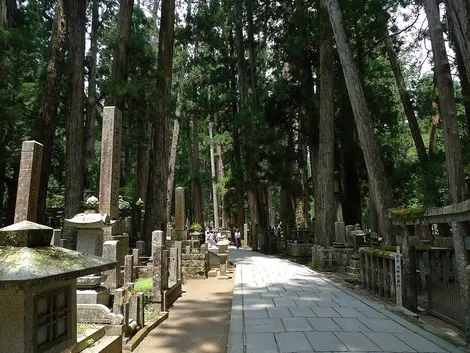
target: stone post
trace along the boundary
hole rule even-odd
[[[138,249],[132,249],[133,261],[133,265],[135,266],[139,266],[140,262],[139,263],[140,254],[140,250]]]
[[[133,265],[133,255],[125,255],[124,264],[124,284],[134,283],[133,282],[133,274],[134,270]]]
[[[181,241],[177,241],[176,240],[175,245],[177,249],[177,280],[182,280],[182,243]]]
[[[218,279],[228,279],[227,272],[227,264],[228,254],[226,253],[221,253],[220,255],[219,253],[220,266]]]
[[[174,240],[187,240],[188,236],[187,231],[185,227],[185,191],[183,187],[178,187],[175,191],[175,225]]]
[[[165,290],[169,288],[169,250],[163,250],[162,265],[162,289]]]
[[[161,246],[165,246],[165,241],[166,241],[164,232],[160,230],[157,230],[152,232],[152,248],[155,246],[159,245]]]
[[[162,301],[162,273],[164,252],[164,247],[161,245],[152,245],[152,255],[154,271],[153,274],[153,285],[154,299],[157,303]]]
[[[120,287],[121,280],[120,282],[121,272],[121,265],[119,262],[115,265],[117,266],[111,270],[105,272],[107,277],[104,283],[104,286],[109,289],[113,290]],[[119,240],[111,240],[109,241],[105,241],[103,247],[103,258],[114,261],[118,261],[119,255]]]
[[[104,107],[103,114],[101,152],[100,179],[99,205],[100,213],[107,213],[112,220],[118,219],[119,213],[120,162],[121,154],[121,137],[122,115],[120,110],[115,107]]]
[[[335,222],[335,247],[344,247],[346,240],[346,232],[345,223],[343,222]]]
[[[144,254],[146,254],[145,247],[145,242],[141,240],[137,240],[139,241],[136,241],[136,247],[139,251],[139,253],[143,255]]]
[[[248,225],[246,222],[244,225],[242,237],[242,246],[243,248],[247,248],[248,246],[248,236],[249,230]]]
[[[35,141],[24,141],[22,147],[18,184],[14,222],[16,223],[27,220],[33,222],[37,221],[37,213],[39,189],[43,149],[43,145]]]
[[[178,263],[178,258],[177,260],[178,254],[178,250],[175,246],[175,248],[170,248],[170,251],[169,256],[170,254],[169,263],[169,281],[171,285],[177,283],[178,279],[177,267]]]

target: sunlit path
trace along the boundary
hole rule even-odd
[[[234,291],[228,353],[253,353],[362,352],[459,352],[458,348],[396,316],[377,304],[369,302],[321,277],[318,273],[304,266],[293,263],[287,260],[266,256],[255,252],[231,249],[229,259],[237,265]]]

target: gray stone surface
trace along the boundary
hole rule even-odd
[[[287,332],[275,334],[276,340],[278,344],[281,353],[294,353],[311,352],[312,348],[308,340],[304,334],[300,332]]]
[[[37,218],[37,211],[39,191],[43,149],[43,145],[35,141],[24,141],[22,146],[19,175],[18,176],[18,183],[14,221],[16,223],[27,220],[33,222],[35,222]]]
[[[120,264],[117,262],[119,257],[119,241],[115,240],[104,241],[103,250],[103,258],[112,261],[116,261],[116,264],[113,269],[106,272],[107,277],[104,283],[105,287],[112,290],[119,287],[119,279],[121,275],[120,272]]]
[[[103,112],[102,132],[100,172],[99,205],[100,213],[109,215],[113,220],[118,218],[119,208],[120,167],[121,155],[121,137],[122,115],[120,110],[115,107],[104,107]]]
[[[134,281],[134,268],[133,261],[134,263],[133,255],[126,255],[124,261],[124,282],[127,286],[128,283],[133,283]]]
[[[175,230],[177,231],[181,231],[185,230],[185,220],[186,222],[185,213],[185,192],[184,188],[180,187],[178,187],[175,191]]]
[[[235,285],[228,353],[255,353],[270,352],[274,353],[353,352],[463,352],[458,348],[396,316],[377,304],[361,298],[355,294],[337,286],[309,268],[281,259],[266,256],[250,251],[230,249],[231,260],[237,265],[235,273]]]

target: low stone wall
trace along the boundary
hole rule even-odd
[[[208,253],[193,252],[190,254],[182,254],[182,266],[183,278],[187,279],[206,278],[208,274],[209,268],[209,258]]]
[[[311,256],[312,250],[312,244],[303,244],[287,243],[286,250],[286,254],[293,257],[304,257],[308,258]]]

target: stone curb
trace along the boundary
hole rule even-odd
[[[144,327],[135,334],[130,341],[123,345],[123,352],[131,352],[135,350],[142,341],[150,332],[164,321],[169,317],[169,313],[167,312],[162,312],[158,318],[156,320]]]

